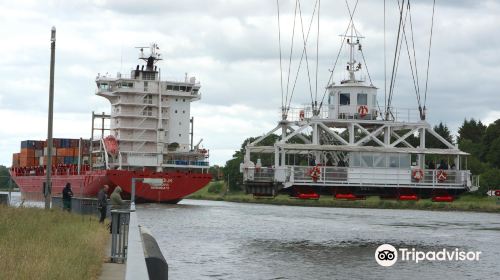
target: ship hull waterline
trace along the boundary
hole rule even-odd
[[[125,170],[95,170],[88,171],[83,175],[52,175],[52,196],[60,196],[65,185],[70,182],[75,197],[80,197],[95,198],[100,188],[105,184],[110,186],[109,194],[116,186],[120,186],[123,191],[123,199],[129,199],[132,191],[132,178],[156,178],[164,180],[162,186],[152,186],[142,183],[139,179],[136,183],[135,200],[139,203],[153,202],[160,203],[177,203],[185,197],[197,191],[207,185],[211,180],[211,174],[175,171],[171,172],[131,171]],[[20,188],[23,198],[32,199],[36,200],[43,197],[43,185],[46,180],[46,175],[28,176],[20,176],[12,175],[12,179]]]

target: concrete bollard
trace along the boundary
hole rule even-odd
[[[163,279],[168,279],[168,265],[155,239],[152,235],[150,231],[143,227],[141,227],[141,237],[142,237],[144,253],[149,277],[150,280]]]

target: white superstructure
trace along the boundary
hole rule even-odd
[[[119,143],[119,155],[115,158],[111,158],[107,153],[104,158],[108,158],[105,163],[112,168],[155,167],[159,170],[165,167],[173,167],[206,168],[208,164],[206,160],[207,151],[192,145],[192,124],[193,120],[190,116],[190,103],[201,98],[200,90],[201,84],[193,77],[185,76],[184,81],[161,81],[160,71],[156,63],[162,59],[156,44],[151,44],[149,56],[144,54],[144,48],[140,48],[140,54],[139,59],[145,62],[145,65],[137,65],[127,76],[119,73],[114,77],[99,74],[96,79],[97,88],[96,94],[108,99],[111,104],[111,113],[109,117],[109,134],[115,137]]]

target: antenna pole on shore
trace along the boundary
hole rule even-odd
[[[49,95],[48,125],[48,134],[47,139],[48,145],[47,152],[46,175],[47,173],[45,188],[44,187],[45,205],[45,209],[50,209],[51,199],[51,186],[52,188],[51,180],[52,166],[53,132],[53,111],[54,89],[54,78],[55,54],[56,32],[56,28],[52,26],[51,33],[51,49],[50,72]]]

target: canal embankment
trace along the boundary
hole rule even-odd
[[[59,209],[46,210],[41,208],[11,207],[0,205],[0,265],[1,279],[97,279],[106,256],[103,249],[107,244],[109,233],[104,225],[98,223],[97,218],[90,216],[83,216],[64,212]]]
[[[316,200],[308,200],[291,198],[287,195],[279,195],[273,198],[256,198],[252,195],[241,192],[227,192],[225,185],[220,186],[221,182],[211,182],[208,186],[187,197],[191,199],[197,199],[223,201],[245,203],[254,203],[278,205],[301,206],[326,207],[355,208],[394,209],[431,210],[446,211],[464,211],[487,212],[500,212],[500,200],[496,197],[483,196],[472,194],[465,194],[456,198],[453,202],[434,202],[430,199],[420,199],[416,201],[404,201],[385,199],[381,199],[378,197],[368,197],[363,200],[346,200],[334,199],[333,196],[322,196]]]

